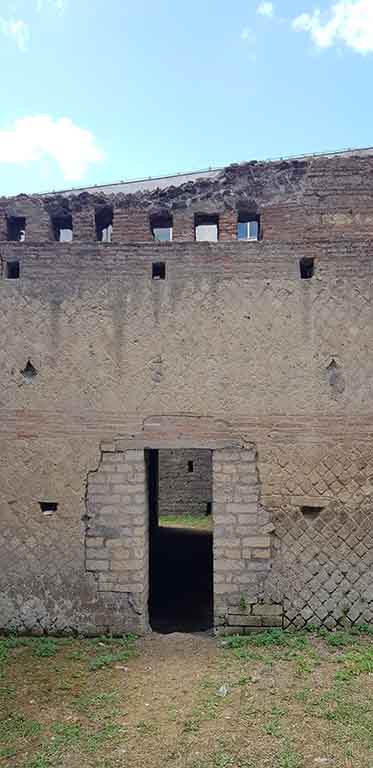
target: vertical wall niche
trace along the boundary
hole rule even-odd
[[[326,369],[328,374],[329,384],[331,388],[333,397],[336,397],[342,394],[345,390],[345,382],[342,370],[340,366],[333,357]]]
[[[166,266],[165,262],[154,262],[152,265],[152,279],[155,280],[165,280],[166,276]]]
[[[17,259],[13,259],[6,262],[5,271],[5,275],[7,279],[12,280],[18,280],[20,277],[20,263]]]
[[[314,275],[314,259],[307,257],[302,257],[299,262],[300,273],[301,279],[308,280],[312,279]]]

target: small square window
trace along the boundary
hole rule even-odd
[[[9,241],[20,242],[25,242],[26,223],[26,219],[23,217],[18,217],[12,216],[7,219],[7,233]]]
[[[323,507],[319,506],[312,506],[306,505],[308,506],[303,506],[301,507],[301,511],[303,515],[306,519],[313,520],[317,518],[322,512],[323,511]]]
[[[237,225],[237,240],[254,241],[259,241],[260,222],[258,217],[242,214],[239,217]]]
[[[6,275],[7,279],[19,279],[20,275],[20,262],[17,260],[11,260],[13,261],[8,261],[6,264]]]
[[[152,216],[150,220],[152,233],[154,240],[162,242],[172,241],[173,231],[173,222],[172,217],[168,215],[162,216]]]
[[[195,240],[201,242],[203,241],[208,242],[216,242],[219,238],[219,218],[217,215],[201,214],[197,214],[195,217]]]
[[[155,280],[164,280],[166,276],[166,266],[165,262],[154,262],[152,265],[152,279]]]
[[[58,503],[54,502],[44,501],[43,502],[39,502],[40,509],[44,516],[50,516],[57,512],[58,508]]]

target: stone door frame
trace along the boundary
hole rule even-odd
[[[185,448],[212,450],[213,484],[212,500],[213,532],[214,627],[217,632],[231,632],[267,625],[279,624],[280,610],[274,606],[270,607],[261,604],[260,596],[263,591],[263,582],[270,568],[271,552],[271,539],[267,519],[259,503],[259,484],[255,444],[244,445],[238,440],[187,440],[181,439],[127,440],[121,438],[101,446],[101,459],[98,468],[88,476],[86,504],[87,510],[85,536],[86,570],[96,579],[100,618],[99,623],[115,633],[133,631],[142,633],[149,630],[148,602],[149,592],[149,517],[145,450]]]

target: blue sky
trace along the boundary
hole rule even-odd
[[[373,72],[373,0],[305,0],[276,0],[272,3],[248,0],[188,0],[187,4],[168,0],[136,0],[0,0],[0,195],[70,187],[223,165],[233,162],[373,144],[372,76]]]

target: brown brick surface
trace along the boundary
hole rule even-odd
[[[230,616],[255,616],[254,606],[269,607],[262,624],[302,627],[307,623],[334,627],[373,622],[373,545],[370,516],[373,497],[373,375],[371,358],[373,318],[373,274],[372,157],[355,155],[243,166],[225,171],[212,182],[107,200],[114,205],[113,245],[95,243],[93,212],[103,197],[91,194],[72,200],[75,240],[69,245],[53,243],[49,212],[62,204],[58,196],[0,199],[0,260],[20,259],[21,280],[7,280],[3,268],[0,283],[1,342],[0,415],[0,627],[36,631],[123,631],[124,626],[146,627],[147,575],[147,523],[143,477],[139,477],[145,447],[213,450],[214,458],[215,609],[217,625],[230,632]],[[241,204],[261,213],[262,242],[237,242],[234,237],[236,213]],[[205,210],[220,215],[221,243],[194,243],[194,213]],[[163,246],[151,241],[149,215],[166,208],[174,217],[174,241]],[[26,216],[26,242],[7,243],[7,215]],[[304,256],[315,258],[315,274],[311,281],[300,280],[299,259]],[[167,265],[166,281],[151,281],[151,264],[161,256]],[[43,518],[39,501],[58,501],[58,513]],[[22,374],[29,359],[38,373],[31,381]],[[322,511],[310,518],[301,512],[308,505]],[[91,492],[87,522],[86,493]],[[86,535],[90,522],[95,535]]]

